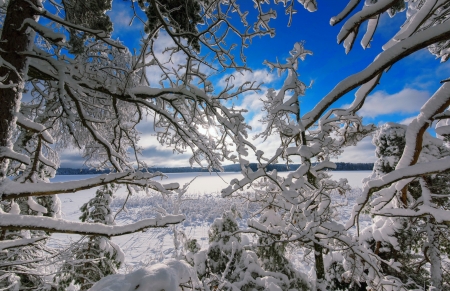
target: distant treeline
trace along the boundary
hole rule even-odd
[[[173,173],[196,172],[208,172],[208,170],[197,167],[152,167],[147,169],[151,172],[155,172],[157,171],[165,173]],[[336,171],[353,171],[372,170],[374,165],[373,163],[342,163],[338,162],[337,165]],[[109,173],[109,170],[100,171],[93,169],[88,169],[84,168],[80,169],[66,168],[59,168],[57,171],[57,175],[71,175],[94,174],[100,174]],[[270,171],[275,169],[280,172],[287,171],[291,171],[296,170],[299,166],[299,164],[291,164],[288,166],[284,164],[277,164],[273,165],[269,165],[268,170]],[[240,172],[240,165],[235,164],[231,165],[224,166],[225,172]],[[250,167],[253,171],[257,170],[257,163],[251,163]]]
[[[110,173],[110,171],[108,170],[99,170],[83,168],[58,168],[56,174],[59,175],[74,175],[93,174],[101,174]]]

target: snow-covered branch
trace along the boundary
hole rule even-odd
[[[17,119],[16,123],[20,126],[26,129],[37,133],[41,135],[44,140],[49,143],[53,145],[54,141],[52,137],[49,133],[47,129],[42,124],[36,123],[27,118],[20,113],[18,112],[14,115],[16,115]]]
[[[302,117],[302,121],[306,129],[310,128],[332,104],[344,95],[357,87],[366,83],[389,67],[405,57],[419,50],[439,41],[450,39],[450,30],[446,22],[429,28],[425,31],[421,31],[402,41],[394,45],[385,51],[379,54],[372,63],[368,65],[365,69],[358,73],[350,76],[340,82],[309,112]]]
[[[0,158],[8,158],[19,162],[25,164],[30,164],[30,158],[27,156],[23,154],[18,153],[7,147],[0,147]]]
[[[408,126],[405,138],[406,138],[406,146],[401,158],[396,167],[396,169],[403,168],[416,163],[422,150],[423,142],[423,135],[425,131],[431,123],[434,115],[444,112],[450,104],[450,83],[444,83],[423,106],[420,111],[420,113]]]
[[[397,181],[405,180],[405,183],[394,184],[390,193],[395,193],[395,191],[400,191],[405,185],[411,181],[409,178],[413,178],[427,174],[440,173],[450,169],[450,156],[442,159],[426,163],[418,164],[404,168],[401,168],[387,174],[378,179],[372,180],[365,184],[361,196],[356,200],[357,204],[353,208],[351,217],[346,225],[347,229],[353,226],[355,222],[355,219],[369,200],[370,196],[376,191]]]
[[[2,195],[2,199],[12,199],[21,197],[49,195],[71,193],[87,189],[91,189],[95,187],[115,182],[118,183],[139,185],[145,188],[153,189],[167,194],[169,190],[176,189],[180,186],[176,183],[172,183],[165,185],[163,185],[158,182],[149,179],[160,176],[161,174],[134,172],[123,172],[121,173],[105,174],[95,177],[83,180],[54,183],[20,183],[9,180],[2,181],[0,185],[0,192]]]
[[[3,229],[19,229],[40,230],[52,232],[77,234],[84,235],[117,236],[145,230],[149,228],[164,227],[172,224],[176,224],[181,222],[185,219],[184,215],[171,215],[163,216],[151,219],[146,219],[127,225],[107,225],[100,223],[88,223],[76,222],[47,217],[41,217],[1,213],[0,214],[0,227]]]
[[[42,237],[38,237],[27,239],[7,240],[0,241],[0,251],[6,249],[24,246],[30,245],[37,242],[49,238],[45,236]]]

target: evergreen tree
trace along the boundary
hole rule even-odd
[[[392,260],[401,264],[399,268],[394,268],[386,263],[381,266],[385,274],[399,278],[411,288],[434,285],[447,286],[450,282],[444,282],[440,279],[433,279],[433,267],[429,269],[426,264],[436,265],[434,271],[441,273],[438,277],[442,277],[441,251],[448,254],[443,246],[447,243],[448,228],[441,225],[437,225],[434,219],[430,217],[416,217],[412,218],[392,217],[382,217],[376,216],[374,220],[374,224],[363,231],[363,236],[368,237],[367,241],[374,252],[386,261]],[[377,160],[373,168],[372,178],[378,178],[390,172],[394,171],[404,151],[406,140],[406,126],[394,123],[387,123],[377,130],[373,138],[373,142],[376,147]],[[399,192],[397,198],[390,202],[393,207],[407,208],[420,202],[425,191],[433,194],[435,198],[430,198],[436,206],[448,207],[448,198],[437,196],[449,192],[450,186],[448,182],[450,178],[450,173],[444,172],[432,175],[425,175],[418,179],[413,180]],[[441,140],[432,137],[425,132],[422,151],[418,159],[418,163],[436,160],[448,155],[449,150]]]
[[[256,290],[260,291],[265,290],[288,290],[289,282],[288,277],[280,272],[265,270],[261,267],[256,253],[246,248],[242,243],[239,227],[232,211],[223,212],[222,218],[217,218],[212,224],[208,233],[209,237],[209,246],[207,250],[200,250],[200,247],[195,240],[188,240],[186,244],[186,248],[189,252],[185,255],[187,260],[195,269],[200,280],[212,290],[241,290],[245,291]]]
[[[286,275],[289,280],[289,284],[283,287],[284,290],[310,290],[311,286],[308,283],[306,275],[297,271],[289,260],[285,257],[287,242],[279,242],[281,236],[272,235],[263,233],[258,238],[258,246],[256,250],[256,254],[261,262],[261,266],[267,271],[279,273]],[[265,211],[261,216],[259,222],[270,230],[274,230],[278,227],[285,227],[285,223],[277,213],[272,208]]]
[[[107,237],[95,236],[88,236],[78,243],[72,246],[72,257],[64,262],[59,273],[55,278],[58,283],[58,290],[64,290],[73,283],[79,285],[81,290],[88,290],[96,282],[105,276],[115,274],[123,262],[123,254],[120,248]],[[82,214],[80,218],[83,222],[94,223],[100,223],[108,225],[112,225],[114,222],[111,210],[109,206],[112,200],[113,194],[118,187],[113,184],[108,184],[99,188],[96,192],[96,196],[86,203],[81,208]]]
[[[104,13],[104,12],[112,9],[112,0],[63,0],[62,3],[64,6],[66,14],[66,20],[78,25],[95,30],[101,30],[108,34],[112,32],[113,27],[109,16]],[[79,31],[75,29],[69,29],[70,35],[69,43],[71,53],[78,54],[82,53],[85,49],[85,43],[89,35],[88,33]]]
[[[164,5],[160,7],[156,7],[156,5],[152,5],[152,1],[148,0],[138,0],[139,5],[145,12],[148,19],[145,28],[146,33],[153,35],[157,35],[157,31],[159,30],[162,23],[160,14],[168,18],[171,23],[173,23],[174,31],[178,34],[183,35],[183,38],[186,38],[193,49],[199,52],[200,50],[200,45],[198,37],[195,35],[198,33],[197,26],[203,22],[201,15],[201,4],[203,1],[206,5],[209,0],[168,0],[164,1]]]

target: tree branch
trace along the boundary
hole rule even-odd
[[[84,223],[46,217],[0,213],[0,228],[14,230],[24,230],[22,229],[49,231],[50,232],[67,233],[84,235],[117,236],[142,231],[149,228],[164,227],[170,224],[176,224],[181,222],[185,219],[184,215],[169,215],[161,217],[143,220],[127,225],[107,225],[100,223]]]

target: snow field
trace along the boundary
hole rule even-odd
[[[217,191],[210,194],[189,194],[182,203],[180,210],[186,217],[185,221],[177,225],[177,229],[183,231],[187,239],[196,239],[202,248],[208,247],[208,229],[215,219],[221,217],[223,212],[233,207],[241,214],[237,221],[241,229],[248,229],[247,220],[259,210],[258,205],[246,202],[243,198],[221,198],[219,192]],[[113,242],[117,243],[125,253],[125,263],[120,273],[127,273],[142,267],[146,267],[173,257],[174,248],[172,227],[166,228],[153,228],[145,231],[113,238]],[[124,209],[116,216],[116,223],[120,225],[127,224],[148,218],[152,218],[163,209],[169,213],[173,210],[174,204],[173,197],[169,197],[156,193],[147,194],[143,193],[137,193],[129,198]],[[80,215],[79,207],[95,194],[95,190],[89,190],[60,196],[64,218],[76,221]],[[340,219],[345,222],[350,217],[352,200],[356,199],[361,191],[359,187],[348,192],[345,198],[337,194],[332,197],[334,202],[347,205],[343,206]],[[291,249],[288,253],[291,260],[298,269],[306,273],[310,270],[313,263],[313,258],[304,258],[302,249]],[[80,239],[79,235],[53,234],[49,245],[63,247],[71,241]],[[122,188],[116,196],[111,205],[114,214],[121,209],[126,199]],[[356,184],[362,176],[366,176],[367,172],[354,172],[355,177],[351,184]],[[361,221],[361,227],[363,228],[370,223],[370,218],[362,216]],[[56,179],[64,180],[76,178],[81,176],[61,176]],[[229,177],[233,177],[235,173],[225,173]],[[335,172],[338,177],[346,173]],[[178,175],[185,179],[188,179],[188,175]],[[246,235],[251,242],[253,236]],[[193,182],[192,186],[196,186]]]

